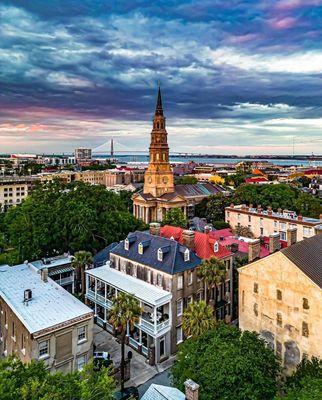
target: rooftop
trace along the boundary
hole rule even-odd
[[[92,314],[92,310],[74,297],[50,278],[45,282],[41,279],[39,271],[31,265],[26,264],[22,264],[11,267],[7,266],[0,266],[0,295],[21,321],[31,334],[34,334],[45,329],[51,328],[76,318],[84,317],[88,317]],[[24,291],[27,289],[32,290],[32,298],[28,303],[24,303]]]
[[[164,272],[170,274],[174,274],[195,268],[201,263],[201,259],[191,251],[189,251],[189,260],[185,261],[184,257],[184,253],[187,247],[183,246],[177,242],[164,237],[156,236],[144,232],[136,231],[136,232],[129,234],[127,238],[130,241],[128,250],[126,250],[124,241],[122,241],[115,247],[111,250],[110,254],[115,254],[120,256]],[[169,250],[163,256],[162,261],[158,260],[158,249],[169,246]],[[138,244],[148,242],[142,254],[139,253],[138,248]]]
[[[322,289],[322,234],[319,234],[312,237],[299,242],[282,250],[282,253],[300,269],[306,275],[313,281]]]
[[[43,258],[45,259],[30,262],[29,264],[33,265],[36,269],[40,269],[47,268],[49,269],[63,266],[68,265],[72,263],[72,257],[69,255],[63,255],[61,256],[54,257],[48,258]]]
[[[112,286],[125,292],[133,294],[137,298],[149,304],[154,306],[158,306],[170,302],[172,294],[162,289],[136,278],[109,267],[109,263],[104,266],[85,271],[87,275],[95,277],[104,281],[108,283]]]
[[[181,391],[176,388],[169,387],[167,386],[163,386],[155,384],[151,384],[149,388],[145,393],[142,398],[142,400],[185,400],[185,395]]]

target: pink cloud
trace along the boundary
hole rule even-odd
[[[234,36],[230,36],[227,41],[231,43],[238,44],[246,43],[257,39],[261,36],[259,34],[249,33],[250,34],[238,35]]]
[[[283,29],[288,29],[294,27],[297,23],[297,19],[292,17],[286,17],[284,18],[276,18],[268,20],[269,25],[274,29],[278,29],[276,30]]]
[[[275,8],[283,11],[290,10],[307,6],[317,6],[322,5],[322,0],[281,0],[276,4]]]

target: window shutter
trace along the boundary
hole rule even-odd
[[[67,359],[72,356],[72,333],[71,331],[64,334],[60,335],[56,337],[56,356],[57,362],[63,361],[63,360]]]

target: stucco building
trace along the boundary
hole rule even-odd
[[[288,370],[294,369],[304,356],[314,356],[322,358],[321,336],[322,328],[322,235],[320,234],[297,243],[282,250],[239,269],[239,325],[241,329],[258,332],[268,343],[281,359]]]
[[[48,277],[48,269],[39,270],[30,264],[23,264],[12,267],[6,266],[0,266],[0,358],[15,354],[24,362],[29,362],[33,360],[42,360],[50,371],[70,372],[83,367],[92,356],[93,328],[93,311]]]
[[[219,186],[208,183],[202,183],[187,185],[175,185],[173,172],[169,160],[169,150],[166,127],[166,119],[163,112],[161,93],[159,86],[156,108],[153,120],[153,126],[151,134],[151,141],[149,149],[149,164],[145,173],[143,190],[133,195],[133,212],[136,217],[141,219],[147,223],[155,221],[162,221],[167,211],[172,208],[179,208],[189,217],[194,217],[194,206],[206,197],[219,192],[224,192],[224,189]]]
[[[31,191],[34,180],[34,177],[14,177],[6,176],[0,178],[0,211],[4,211],[10,207],[14,206],[21,203],[28,195]]]
[[[301,216],[292,211],[279,209],[275,211],[270,208],[265,210],[260,206],[255,207],[244,205],[231,205],[225,208],[225,220],[233,228],[238,226],[249,227],[249,228],[256,238],[273,235],[274,234],[279,234],[281,240],[286,241],[289,231],[296,231],[296,236],[293,241],[300,241],[306,238],[309,238],[322,231],[322,214],[319,219]]]

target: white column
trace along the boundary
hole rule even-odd
[[[154,325],[154,332],[156,335],[157,331],[157,307],[154,307],[153,317]]]

